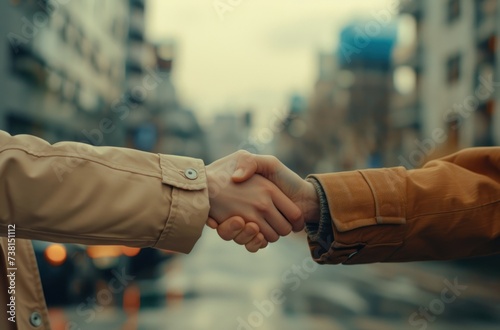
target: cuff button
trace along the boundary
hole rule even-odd
[[[187,168],[184,173],[186,178],[191,179],[189,180],[194,180],[198,178],[198,173],[195,169],[191,168]]]
[[[30,324],[34,327],[40,327],[42,324],[42,318],[41,314],[37,312],[33,312],[30,316]]]

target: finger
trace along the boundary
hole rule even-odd
[[[280,161],[276,157],[267,155],[257,155],[251,154],[245,151],[239,151],[236,160],[236,164],[232,177],[233,182],[238,183],[246,181],[255,174],[259,174],[268,179],[281,189],[284,190],[293,191],[299,189],[303,182],[302,178],[297,174],[289,169]]]
[[[244,151],[239,151],[238,156],[236,161],[236,165],[233,173],[232,178],[234,182],[243,182],[249,179],[256,173],[258,166],[257,162],[255,160],[254,156],[248,152]]]
[[[270,202],[270,206],[263,206],[259,207],[259,211],[266,220],[267,222],[266,224],[272,228],[277,234],[281,236],[285,236],[289,234],[292,230],[292,225],[288,221],[279,211],[273,203],[271,198]],[[265,229],[262,225],[260,228],[266,239],[271,242],[266,235]],[[276,191],[273,193],[277,193],[280,191],[275,187],[271,189]],[[273,194],[271,191],[271,196]]]
[[[276,232],[266,219],[263,219],[263,218],[258,221],[254,221],[250,220],[249,222],[253,222],[257,224],[259,226],[260,230],[264,237],[268,242],[275,242],[279,239],[280,235]],[[272,212],[268,210],[267,209],[266,213],[270,214]],[[274,207],[275,212],[280,213],[275,209]],[[271,222],[276,222],[273,220],[271,220]]]
[[[245,245],[246,249],[250,252],[254,253],[258,251],[261,247],[262,248],[263,243],[266,242],[266,246],[267,246],[267,241],[265,241],[265,240],[263,235],[259,233],[259,234],[255,236],[252,240]]]
[[[252,175],[256,174],[260,174],[270,180],[277,181],[272,179],[277,175],[275,174],[282,170],[284,165],[273,156],[261,155],[255,155],[248,153],[241,153],[241,156],[239,156],[236,163],[235,170],[232,176],[233,182],[243,182],[249,179]]]
[[[266,214],[266,219],[267,221],[276,232],[281,236],[288,236],[292,231],[292,226],[279,210],[276,208],[274,208],[269,210],[267,216]]]
[[[259,235],[263,236],[262,237],[260,249],[263,249],[267,247],[269,243],[267,240],[265,240],[264,236],[261,234],[257,234]]]
[[[209,217],[206,223],[207,226],[213,229],[217,229],[217,228],[219,225],[214,219]]]
[[[241,152],[236,161],[235,169],[232,176],[233,182],[243,182],[249,179],[254,174],[260,174],[273,182],[279,186],[286,179],[279,177],[285,175],[287,180],[295,180],[300,179],[300,176],[290,170],[280,161],[276,157],[269,155],[256,155],[246,152]]]
[[[276,207],[287,220],[291,224],[293,232],[298,232],[304,230],[304,217],[300,208],[293,202],[280,190],[276,189],[277,190],[271,190],[271,195],[273,202]]]
[[[230,218],[225,221],[219,225],[218,226],[217,231],[220,237],[226,241],[233,240],[240,232],[244,230],[245,226],[245,222],[244,221],[241,217],[236,216],[231,218]]]
[[[247,223],[245,226],[244,230],[241,231],[234,239],[234,240],[237,244],[244,245],[248,243],[254,239],[259,233],[259,226],[255,223]]]

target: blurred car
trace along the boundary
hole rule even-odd
[[[129,257],[134,256],[139,252],[140,248],[132,248],[123,246],[107,245],[92,245],[86,247],[87,254],[97,271],[98,276],[97,285],[97,291],[106,288],[113,278],[120,275],[116,274],[130,274],[129,269]],[[113,304],[117,306],[121,306],[123,302],[123,297],[125,290],[115,290],[113,293]]]
[[[84,301],[87,297],[95,295],[95,285],[98,274],[95,267],[87,256],[85,246],[73,244],[60,244],[41,241],[32,241],[39,270],[45,297],[48,305],[64,305]]]
[[[113,276],[113,270],[119,271],[124,270],[130,275],[140,279],[148,279],[155,278],[161,275],[160,269],[163,262],[173,257],[169,252],[151,248],[140,248],[121,246],[87,246],[87,253],[92,260],[94,264],[101,272],[105,280],[110,280]]]
[[[130,274],[134,276],[138,279],[153,279],[163,275],[161,266],[167,261],[171,260],[173,258],[174,254],[162,250],[151,248],[143,248],[134,255],[130,257],[130,262],[129,266]]]
[[[98,272],[98,279],[97,286],[98,290],[107,286],[113,278],[122,274],[132,277],[135,283],[142,280],[154,280],[159,278],[163,275],[161,266],[169,259],[173,256],[166,251],[162,251],[157,249],[147,248],[142,249],[133,247],[119,246],[112,245],[110,246],[87,246],[87,253]],[[114,304],[117,306],[123,305],[127,287],[133,283],[128,283],[124,290],[117,290],[113,292]],[[150,295],[147,291],[156,291],[154,290],[140,290],[141,299],[147,298],[144,295]]]
[[[131,248],[122,246],[108,245],[92,245],[86,247],[87,254],[100,274],[100,276],[103,280],[108,281],[114,277],[113,271],[119,271],[124,270],[128,271],[129,264],[128,263],[128,257],[137,255],[140,248]]]
[[[157,307],[165,305],[165,292],[161,288],[161,283],[165,275],[165,270],[164,265],[174,259],[174,254],[168,251],[161,250],[150,248],[142,248],[137,255],[130,257],[129,264],[129,274],[135,277],[135,282],[137,285],[138,293],[140,301],[139,303],[141,307]]]

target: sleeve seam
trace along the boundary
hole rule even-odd
[[[423,217],[440,215],[451,214],[459,212],[463,212],[470,211],[485,207],[491,206],[496,204],[500,204],[500,200],[496,200],[480,205],[478,205],[471,207],[459,209],[448,211],[439,212],[423,214],[414,215],[414,216],[408,219],[408,221],[415,220],[416,218]]]
[[[175,221],[173,213],[176,206],[177,200],[177,192],[175,187],[172,187],[170,194],[171,201],[168,214],[164,220],[164,225],[158,237],[153,246],[153,247],[157,247],[160,243],[162,240],[164,236],[170,236],[169,228],[167,227],[172,227],[175,225]],[[168,241],[168,238],[164,238],[167,239]]]
[[[381,217],[380,216],[379,201],[378,201],[374,188],[371,183],[368,179],[364,174],[363,171],[358,171],[368,186],[372,195],[375,206],[375,218]]]
[[[8,148],[6,149],[0,150],[0,154],[5,151],[9,151],[13,150],[20,151],[37,158],[48,158],[52,157],[57,158],[69,158],[78,159],[86,161],[103,166],[116,170],[126,172],[162,179],[162,175],[160,173],[148,172],[141,171],[136,168],[130,167],[117,166],[116,164],[112,164],[107,162],[101,161],[91,157],[83,157],[80,155],[75,155],[70,153],[66,154],[37,154],[31,151],[25,149],[19,148]]]

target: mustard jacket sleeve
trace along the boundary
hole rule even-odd
[[[320,263],[349,264],[427,260],[443,260],[500,253],[500,147],[467,149],[441,159],[427,163],[422,169],[406,170],[402,167],[365,170],[340,173],[312,175],[308,179],[315,181],[322,198],[322,220],[319,226],[309,226],[309,242],[313,258]]]
[[[0,236],[6,236],[8,224],[16,224],[16,237],[67,243],[127,245],[137,247],[154,247],[186,253],[190,251],[199,237],[208,215],[209,205],[204,164],[201,160],[148,153],[123,148],[103,147],[93,147],[82,143],[66,142],[51,145],[36,137],[25,135],[12,136],[0,130]]]

